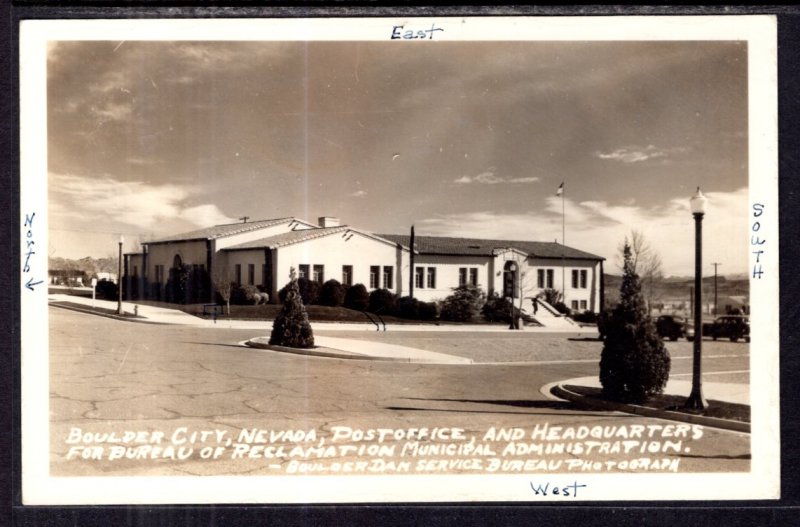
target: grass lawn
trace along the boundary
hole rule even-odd
[[[317,305],[305,306],[310,322],[335,322],[364,324],[377,323],[382,327],[384,323],[388,325],[409,324],[422,324],[439,325],[440,321],[429,320],[425,321],[405,319],[393,316],[377,315],[341,307],[333,307]],[[246,305],[232,305],[230,307],[230,318],[236,320],[274,320],[280,311],[282,306],[278,304]],[[124,302],[179,310],[191,315],[203,318],[203,308],[205,304],[178,304],[148,300],[126,301]],[[482,318],[470,323],[470,325],[479,324],[507,326],[507,323],[493,322],[486,322]],[[228,318],[227,306],[223,306],[225,313],[217,318]],[[463,325],[457,322],[442,322],[442,324],[453,325]]]
[[[686,400],[686,396],[666,395],[657,395],[639,406],[650,408],[702,415],[709,417],[750,423],[750,406],[722,401],[708,400],[709,406],[703,413],[682,408]],[[603,395],[601,388],[570,385],[564,387],[575,393],[601,400],[611,400]]]

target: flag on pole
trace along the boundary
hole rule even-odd
[[[561,196],[563,193],[563,189],[564,185],[563,181],[559,186],[556,193],[556,196]]]

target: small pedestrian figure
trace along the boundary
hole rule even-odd
[[[538,310],[538,297],[534,297],[532,301],[533,303],[533,312],[534,316],[537,314]]]

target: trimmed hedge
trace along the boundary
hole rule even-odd
[[[308,305],[317,303],[321,288],[318,282],[304,278],[298,278],[296,281],[296,285],[299,291],[300,296],[304,305]],[[278,296],[281,303],[285,303],[285,301],[289,285],[289,283],[278,292]]]
[[[369,294],[366,288],[363,284],[358,283],[348,288],[345,294],[344,303],[344,307],[359,311],[365,311],[369,305]]]
[[[369,302],[368,311],[375,313],[386,314],[388,315],[394,313],[397,296],[386,289],[376,289],[369,294]]]
[[[332,279],[327,281],[323,284],[319,295],[318,304],[323,306],[336,307],[340,306],[344,303],[345,295],[345,289],[339,281]]]
[[[402,318],[414,320],[434,320],[437,316],[437,307],[435,303],[427,303],[411,297],[407,296],[397,300],[394,311],[394,315]]]

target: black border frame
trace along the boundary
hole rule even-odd
[[[191,0],[118,2],[109,0],[19,1],[2,5],[5,41],[0,56],[6,75],[0,76],[3,115],[11,116],[0,123],[0,139],[3,153],[0,195],[4,264],[0,270],[0,314],[0,325],[4,336],[0,367],[3,388],[0,398],[5,425],[0,431],[0,453],[8,507],[0,522],[9,525],[229,525],[293,524],[302,525],[397,524],[464,525],[481,524],[514,525],[536,521],[558,526],[584,522],[593,525],[673,525],[677,520],[693,524],[712,524],[723,520],[727,526],[797,524],[800,482],[792,469],[800,463],[800,451],[796,443],[800,430],[799,391],[793,375],[800,369],[800,333],[793,331],[800,318],[800,304],[795,299],[800,292],[800,273],[793,272],[800,255],[800,246],[793,241],[800,237],[800,177],[800,155],[796,122],[800,121],[800,76],[800,7],[795,6],[577,5],[560,7],[524,5],[506,6],[469,5],[441,2],[435,6],[412,2],[385,3],[333,1],[277,2],[213,1],[205,5]],[[315,17],[462,16],[699,15],[774,14],[778,19],[779,236],[780,300],[781,500],[750,501],[585,502],[574,505],[512,503],[372,504],[314,505],[23,506],[21,502],[20,371],[19,228],[19,81],[18,22],[30,19],[105,18],[174,18]]]

